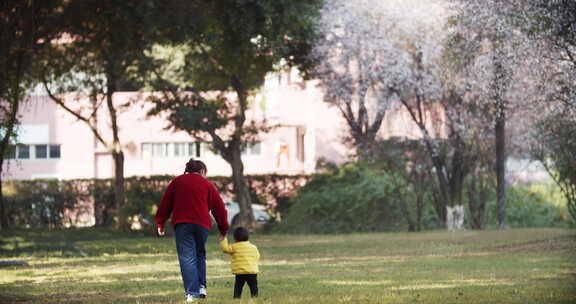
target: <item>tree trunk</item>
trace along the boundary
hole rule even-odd
[[[404,200],[399,196],[398,195],[398,200],[400,207],[402,213],[408,225],[408,231],[411,232],[415,232],[416,230],[416,224],[412,217],[408,208],[408,206],[405,200]]]
[[[484,178],[481,176],[472,175],[468,189],[468,197],[469,209],[471,213],[471,225],[472,229],[477,229],[479,230],[484,229],[485,223],[485,209],[487,200],[488,190],[484,182]]]
[[[232,224],[245,227],[249,229],[254,228],[254,218],[252,210],[252,202],[249,190],[245,179],[243,161],[242,163],[240,147],[237,147],[232,153],[232,159],[229,161],[232,168],[232,177],[233,179],[235,196],[240,208],[238,222]]]
[[[114,162],[114,168],[115,172],[114,181],[114,208],[116,212],[117,220],[116,224],[118,229],[124,230],[128,228],[126,224],[126,218],[123,213],[122,210],[125,200],[124,174],[124,156],[122,151],[118,152],[113,152],[112,154]]]
[[[464,226],[465,210],[462,203],[463,187],[465,175],[464,164],[461,151],[457,150],[454,154],[453,159],[452,171],[450,175],[450,180],[449,184],[450,196],[449,204],[447,207],[447,212],[448,216],[447,218],[448,230],[455,231],[459,231],[464,230]]]
[[[462,172],[460,155],[459,151],[455,151],[453,158],[451,172],[449,180],[449,200],[446,207],[447,221],[447,229],[450,231],[459,231],[463,230],[464,210],[462,203],[463,179]]]
[[[498,222],[498,228],[502,230],[506,228],[505,200],[506,190],[505,178],[506,162],[505,139],[505,110],[500,102],[498,105],[498,110],[495,127],[496,149],[496,166],[497,188],[497,200]]]
[[[3,170],[4,157],[6,150],[8,146],[8,139],[2,141],[2,147],[0,147],[0,231],[8,229],[8,221],[5,204],[5,199],[3,193],[3,182],[2,178]],[[9,138],[9,134],[5,134],[6,138]],[[9,129],[7,133],[11,131]]]
[[[374,155],[373,151],[374,147],[374,139],[370,138],[369,139],[367,135],[359,135],[359,137],[355,139],[356,143],[356,153],[359,161],[363,162],[364,161],[368,161],[372,159]]]
[[[446,221],[447,225],[447,229],[450,231],[460,231],[464,230],[464,218],[465,214],[464,207],[462,204],[454,204],[456,205],[446,207],[447,213],[447,219]]]
[[[457,182],[451,189],[449,204],[447,204],[446,209],[446,221],[447,229],[451,231],[459,231],[464,230],[464,225],[465,211],[464,207],[462,203],[462,186],[461,182]]]
[[[15,95],[9,105],[10,110],[8,114],[7,121],[6,123],[7,127],[0,143],[0,230],[4,230],[8,228],[8,220],[6,212],[4,196],[2,190],[2,178],[4,159],[6,153],[9,148],[10,144],[10,139],[14,133],[14,129],[18,121],[17,117],[19,108],[21,102],[19,94],[19,89],[16,89]]]
[[[2,178],[0,177],[0,231],[8,229],[8,222],[5,209],[5,204],[4,200],[3,191]],[[2,172],[1,168],[0,170],[0,175],[1,177]]]
[[[422,227],[422,219],[423,215],[424,199],[423,180],[421,176],[417,176],[416,196],[416,231],[421,231]]]
[[[444,201],[440,198],[439,193],[438,191],[432,190],[432,193],[434,209],[437,215],[438,221],[437,223],[439,227],[446,228],[446,210],[445,201]]]

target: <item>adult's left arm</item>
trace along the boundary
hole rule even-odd
[[[164,226],[165,222],[170,216],[172,212],[173,207],[174,195],[174,179],[168,186],[165,192],[164,192],[162,200],[159,206],[155,217],[155,221],[157,224],[157,236],[165,236]]]

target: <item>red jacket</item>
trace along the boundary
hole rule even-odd
[[[219,230],[222,235],[226,234],[229,228],[225,206],[215,186],[205,178],[198,174],[190,173],[181,175],[171,181],[166,190],[156,214],[155,220],[159,227],[163,227],[166,220],[172,215],[172,224],[175,225],[179,223],[190,223],[199,225],[209,230],[212,224],[209,210],[215,218]]]

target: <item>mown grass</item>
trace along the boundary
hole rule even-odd
[[[576,303],[576,231],[560,229],[515,229],[506,231],[487,231],[359,234],[353,235],[254,235],[252,241],[259,246],[262,256],[259,280],[261,297],[251,302],[245,289],[243,301],[232,301],[233,276],[229,273],[229,258],[218,251],[215,236],[211,236],[208,243],[208,284],[209,298],[202,303],[465,303]],[[124,234],[98,228],[58,231],[15,231],[1,235],[0,260],[26,260],[30,266],[8,267],[0,268],[0,303],[183,303],[183,296],[173,237],[160,239],[142,234]]]

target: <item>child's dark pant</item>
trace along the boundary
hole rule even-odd
[[[235,279],[234,294],[234,298],[241,298],[242,291],[244,284],[244,283],[248,283],[252,297],[258,297],[258,291],[257,274],[238,274],[240,275],[236,275]]]

